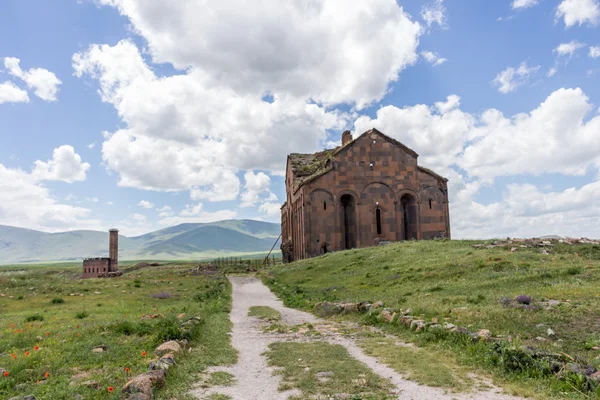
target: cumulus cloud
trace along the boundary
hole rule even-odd
[[[159,213],[159,217],[161,218],[164,218],[173,216],[173,211],[171,207],[166,205],[164,206],[155,210]]]
[[[21,89],[11,82],[7,81],[7,82],[0,83],[0,104],[7,103],[29,102],[29,97],[26,91]]]
[[[389,82],[395,81],[400,71],[417,60],[416,50],[422,26],[412,20],[394,0],[375,0],[299,2],[229,0],[211,3],[209,8],[201,1],[174,2],[167,0],[149,2],[142,0],[98,0],[102,4],[117,8],[122,15],[128,17],[137,33],[146,38],[154,63],[168,62],[181,70],[195,69],[209,75],[213,84],[227,86],[240,95],[261,95],[267,92],[277,95],[287,95],[304,99],[309,98],[323,104],[354,103],[361,108],[386,94]]]
[[[576,24],[580,26],[586,24],[593,25],[597,25],[600,20],[600,2],[597,0],[563,0],[558,7],[556,14],[556,20],[563,18],[566,27],[568,28]]]
[[[423,6],[421,12],[421,16],[430,28],[433,24],[437,24],[441,27],[446,27],[446,9],[443,3],[445,0],[435,0],[431,3]]]
[[[422,52],[421,53],[422,57],[428,62],[434,66],[437,66],[442,64],[446,62],[448,60],[447,59],[440,56],[436,53],[429,51],[424,51]]]
[[[71,183],[77,181],[84,181],[88,170],[91,164],[82,161],[81,157],[77,154],[72,146],[68,145],[64,145],[57,148],[53,151],[53,158],[45,162],[39,160],[35,162],[32,175],[36,180],[57,180]]]
[[[146,200],[142,200],[138,203],[138,207],[139,206],[143,208],[150,209],[154,207],[153,203],[150,202]]]
[[[62,82],[58,79],[54,73],[42,68],[32,68],[26,71],[22,70],[20,66],[20,59],[12,57],[6,57],[4,60],[4,65],[8,72],[10,74],[24,81],[27,86],[34,91],[35,95],[46,101],[56,101],[57,97],[58,87]]]
[[[165,217],[160,220],[160,225],[171,226],[183,223],[207,223],[222,220],[234,219],[237,215],[237,212],[232,210],[220,210],[212,212],[207,211],[203,211],[203,203],[199,203],[194,205],[186,205],[185,209],[179,212],[179,216],[171,216]]]
[[[556,67],[551,67],[547,73],[547,77],[553,77],[557,72],[558,71]]]
[[[146,222],[147,217],[145,215],[137,213],[134,213],[132,216],[133,220],[139,222]]]
[[[81,160],[74,157],[71,146],[63,146],[55,150],[53,159],[46,162],[37,161],[31,173],[18,169],[12,169],[0,164],[0,224],[11,225],[27,228],[54,232],[73,228],[88,229],[100,229],[101,225],[100,221],[87,219],[91,210],[60,203],[42,183],[43,180],[62,180],[69,182],[85,179],[85,173],[86,167],[82,167]],[[68,201],[75,199],[74,195],[70,194],[64,199]]]
[[[589,57],[595,58],[599,58],[600,56],[600,46],[590,46],[589,51]]]
[[[566,43],[562,43],[554,49],[554,53],[555,51],[559,57],[562,56],[567,56],[571,57],[572,56],[580,49],[586,46],[584,45],[586,44],[574,40],[573,41]]]
[[[255,173],[252,171],[247,171],[244,176],[245,182],[244,191],[241,195],[241,207],[250,207],[255,205],[260,199],[260,195],[263,193],[271,193],[269,190],[271,182],[269,176],[262,172]]]
[[[514,91],[519,87],[529,82],[530,77],[538,72],[541,67],[539,66],[533,66],[529,67],[526,62],[522,62],[518,68],[508,67],[496,76],[493,82],[497,87],[499,92],[506,94]]]
[[[511,7],[516,10],[519,9],[525,9],[533,7],[539,4],[539,0],[514,0],[512,3]]]
[[[272,218],[279,217],[281,213],[281,204],[277,202],[265,202],[260,205],[259,210],[259,211],[267,216]]]

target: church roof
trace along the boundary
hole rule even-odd
[[[344,145],[311,154],[291,153],[288,157],[290,163],[294,181],[294,191],[301,187],[305,183],[314,179],[330,170],[330,162],[333,157],[349,148],[360,138],[366,135],[375,133],[391,143],[399,147],[416,158],[418,155],[415,151],[409,148],[400,142],[388,136],[376,129],[372,128]],[[418,166],[418,168],[424,172],[444,181],[448,181],[447,179],[426,168]]]

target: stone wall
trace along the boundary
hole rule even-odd
[[[432,172],[418,166],[416,153],[375,130],[364,134],[333,155],[327,169],[308,180],[298,189],[294,190],[292,170],[288,164],[286,181],[287,202],[282,208],[282,227],[283,241],[290,240],[292,244],[294,259],[299,259],[348,248],[372,246],[384,242],[413,239],[430,239],[436,237],[450,237],[447,189],[446,180]]]

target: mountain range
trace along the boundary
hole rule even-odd
[[[210,259],[220,257],[258,254],[268,252],[280,234],[280,224],[251,220],[227,220],[210,223],[187,223],[166,228],[135,237],[119,236],[119,260],[164,260],[187,259]],[[0,264],[29,263],[59,261],[77,261],[87,258],[108,256],[108,232],[83,230],[55,233],[49,233],[16,227],[0,225]]]

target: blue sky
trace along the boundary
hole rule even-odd
[[[338,140],[344,128],[356,134],[375,126],[420,153],[419,162],[449,177],[453,237],[523,236],[549,234],[600,236],[599,180],[600,152],[600,2],[596,0],[401,1],[385,0],[358,0],[349,6],[338,0],[317,0],[303,8],[279,1],[222,1],[206,7],[199,1],[185,2],[128,0],[66,1],[6,0],[0,8],[0,98],[0,223],[50,231],[119,227],[128,236],[182,222],[199,222],[230,218],[254,218],[278,222],[278,208],[286,193],[281,175],[287,152],[315,151]]]

